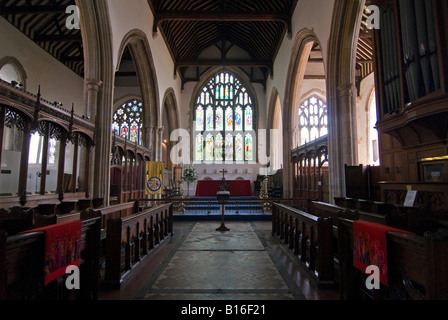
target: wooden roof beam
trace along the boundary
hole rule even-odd
[[[268,69],[272,69],[272,63],[267,61],[240,60],[236,59],[206,59],[202,60],[182,61],[176,62],[176,68],[196,66],[197,67],[204,67],[223,66],[246,67],[258,67],[262,68],[263,67]]]
[[[270,13],[264,12],[242,13],[218,13],[214,11],[203,11],[199,12],[185,11],[162,11],[155,13],[154,18],[153,32],[157,34],[157,29],[159,24],[164,21],[200,21],[223,22],[266,22],[279,21],[285,24],[288,29],[288,33],[292,32],[291,18],[289,14],[283,13]]]
[[[68,5],[24,5],[20,6],[2,6],[0,11],[0,15],[5,16],[5,15],[26,14],[37,14],[60,13],[65,13]]]

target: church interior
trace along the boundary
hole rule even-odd
[[[448,1],[442,0],[34,0],[28,1],[0,0],[0,300],[448,300],[448,37]]]

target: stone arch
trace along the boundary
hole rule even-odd
[[[328,57],[327,88],[327,99],[329,126],[329,155],[330,161],[329,165],[330,179],[330,200],[334,201],[335,197],[345,196],[345,177],[344,169],[345,165],[356,165],[358,161],[357,146],[356,118],[356,98],[357,94],[355,73],[356,56],[360,22],[361,24],[365,0],[358,1],[342,0],[335,2],[329,42]]]
[[[283,120],[282,116],[283,112],[279,93],[277,89],[273,88],[270,99],[269,104],[268,110],[267,127],[266,139],[267,143],[267,153],[271,163],[271,168],[274,164],[273,163],[275,160],[271,157],[275,156],[272,151],[273,146],[272,141],[272,134],[277,134],[281,140],[280,144],[275,147],[282,148],[283,142],[284,131],[283,130]],[[281,149],[282,153],[281,156],[283,157],[283,149]],[[281,131],[271,131],[271,129]],[[278,123],[280,120],[280,128]],[[281,162],[283,163],[283,158]]]
[[[159,107],[158,85],[155,68],[149,43],[146,35],[142,30],[135,29],[128,32],[124,37],[120,46],[118,55],[119,59],[116,61],[121,61],[125,48],[129,49],[134,63],[140,88],[142,95],[141,99],[145,108],[143,124],[148,148],[152,146],[153,159],[158,159],[157,155],[161,154],[161,143],[157,144],[157,131],[162,125],[161,112],[159,112]],[[120,66],[117,63],[117,68]]]
[[[164,128],[163,136],[163,140],[167,140],[164,144],[166,147],[166,157],[167,168],[170,169],[172,168],[172,164],[170,156],[171,150],[174,144],[170,139],[171,133],[176,129],[180,128],[180,122],[179,111],[174,91],[172,88],[168,88],[165,93],[163,99],[162,105],[162,109],[163,119],[166,115],[166,121],[167,127]]]
[[[259,107],[259,105],[256,92],[252,85],[248,76],[242,71],[238,68],[234,67],[226,67],[225,70],[221,67],[212,68],[202,75],[201,80],[197,82],[197,83],[193,91],[192,97],[190,103],[189,123],[189,127],[190,131],[192,128],[191,126],[193,122],[194,112],[196,100],[200,90],[202,89],[210,78],[220,71],[228,71],[235,75],[244,85],[246,88],[253,101],[253,104],[257,106],[257,110]],[[257,125],[257,129],[258,128],[262,127],[260,121]]]
[[[254,127],[258,130],[264,127],[261,117],[259,117],[260,113],[260,107],[257,96],[256,92],[248,76],[240,69],[236,67],[226,67],[225,70],[221,67],[216,67],[210,69],[202,75],[200,81],[198,81],[192,92],[192,95],[190,103],[189,111],[188,132],[194,132],[193,124],[196,105],[196,100],[199,94],[202,89],[211,78],[216,74],[220,72],[226,71],[231,73],[240,80],[248,92],[252,100],[252,104],[257,107],[253,111],[254,119],[257,119],[258,121]],[[194,138],[193,134],[190,137],[190,153],[191,157],[190,161],[193,162],[194,154],[194,145],[195,147]],[[260,160],[258,156],[258,141],[256,136],[253,144],[257,146],[256,151],[257,149],[256,156],[257,162]]]
[[[83,44],[84,55],[85,87],[85,104],[86,108],[85,113],[96,125],[94,156],[96,161],[91,161],[94,174],[90,176],[89,187],[92,191],[93,197],[98,198],[103,198],[105,206],[109,204],[110,164],[109,160],[112,141],[111,126],[112,115],[111,111],[112,105],[114,73],[113,62],[113,51],[111,27],[109,17],[107,0],[97,0],[93,2],[89,2],[80,0],[75,0],[75,3],[79,9],[80,13],[80,25]]]
[[[293,46],[287,75],[283,113],[283,132],[285,133],[283,136],[283,166],[284,170],[283,181],[283,192],[284,197],[291,197],[293,188],[292,185],[292,169],[290,156],[290,152],[294,147],[292,144],[293,141],[292,136],[294,133],[294,106],[299,97],[300,88],[306,69],[306,63],[312,48],[314,42],[320,43],[319,39],[312,30],[305,28],[298,32]]]
[[[131,100],[142,100],[141,96],[140,95],[132,94],[126,94],[115,99],[113,103],[113,107],[112,111],[113,113],[121,106],[125,103]]]
[[[19,60],[14,57],[10,56],[7,56],[0,59],[0,71],[4,66],[8,65],[12,65],[16,71],[20,79],[19,79],[22,83],[23,89],[26,90],[26,85],[27,75],[25,70],[21,63],[20,64]]]

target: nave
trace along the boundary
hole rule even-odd
[[[157,248],[140,263],[129,277],[123,283],[119,291],[100,288],[100,300],[298,300],[339,300],[338,290],[319,290],[298,261],[279,240],[271,234],[272,222],[260,221],[225,222],[230,231],[222,232],[214,230],[219,226],[219,222],[199,221],[174,222],[174,236],[167,242]]]

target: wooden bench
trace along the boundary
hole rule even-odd
[[[278,203],[274,203],[272,215],[272,236],[278,236],[290,248],[316,281],[320,287],[330,287],[335,286],[335,279],[332,243],[333,222],[331,217],[318,217],[304,212]]]
[[[389,282],[389,287],[381,285],[380,289],[368,290],[365,285],[367,276],[353,266],[353,221],[340,218],[338,230],[339,236],[339,255],[340,277],[339,283],[340,287],[341,299],[346,300],[363,300],[367,299],[380,300],[391,300],[395,299],[410,300],[434,300],[439,299],[444,300],[448,299],[448,262],[446,258],[448,254],[448,230],[440,228],[438,232],[427,232],[423,235],[413,235],[391,232],[387,232],[387,239]]]
[[[330,217],[333,219],[333,223],[337,226],[338,222],[338,213],[342,211],[353,210],[359,212],[359,219],[366,221],[383,224],[386,224],[386,215],[378,213],[368,212],[343,206],[335,205],[328,203],[317,201],[309,201],[307,209],[307,212],[313,215],[320,217]]]
[[[4,230],[8,236],[12,236],[22,231],[32,229],[34,224],[34,213],[32,209],[19,207],[13,207],[8,210],[0,209],[0,229]]]
[[[102,229],[107,229],[107,221],[110,219],[124,218],[133,214],[139,212],[139,201],[132,201],[120,204],[94,209],[94,211],[99,212],[102,217]]]
[[[80,289],[68,293],[65,287],[65,275],[44,287],[44,232],[38,232],[8,236],[5,231],[0,230],[0,300],[63,300],[67,299],[80,300],[98,300],[99,272],[100,220],[100,216],[88,216],[82,223],[80,276]]]
[[[110,287],[119,288],[125,278],[145,256],[165,239],[173,235],[173,224],[172,203],[151,208],[124,218],[109,218],[107,222],[106,236],[105,269],[105,285]]]

